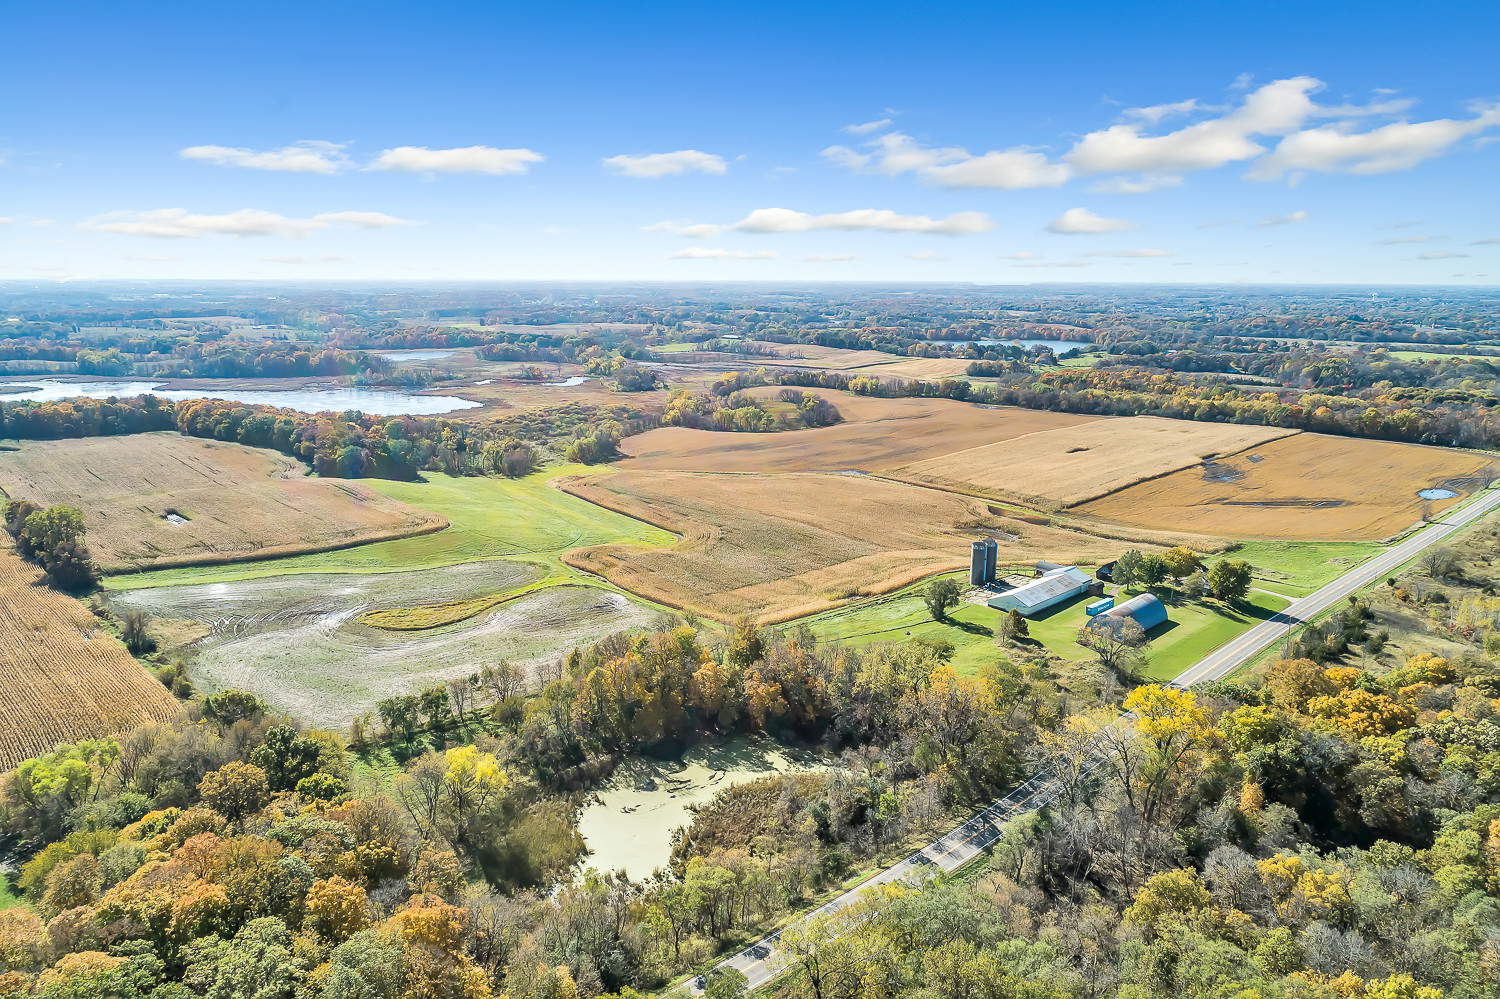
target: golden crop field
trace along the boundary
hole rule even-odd
[[[61,743],[125,731],[144,722],[166,720],[179,710],[176,700],[114,637],[99,629],[97,620],[76,600],[39,584],[40,572],[8,551],[0,551],[0,772]]]
[[[961,358],[929,358],[907,357],[874,350],[856,350],[805,344],[778,344],[773,346],[779,356],[772,364],[783,367],[797,367],[894,378],[931,380],[961,376],[966,373],[969,361]],[[758,359],[751,357],[746,363],[756,363]]]
[[[746,613],[764,622],[783,621],[834,607],[855,597],[887,592],[932,574],[967,566],[970,539],[985,533],[998,538],[1001,562],[1094,561],[1115,555],[1120,543],[1052,527],[1020,522],[996,513],[980,500],[860,475],[797,473],[776,475],[627,471],[558,482],[567,492],[682,535],[682,542],[671,549],[608,545],[574,550],[563,557],[570,565],[605,576],[617,585],[654,600],[726,621]]]
[[[1395,535],[1420,519],[1422,504],[1417,491],[1473,475],[1492,463],[1492,458],[1465,452],[1407,444],[1311,434],[1299,434],[1249,449],[1224,460],[1217,469],[1192,468],[1137,485],[1078,507],[1077,512],[1136,526],[1192,531],[1231,537],[1287,540],[1374,541]],[[1463,483],[1453,484],[1460,497],[1432,502],[1434,512],[1453,504],[1464,494]]]
[[[834,426],[769,434],[730,433],[674,427],[661,428],[623,441],[620,448],[631,457],[618,465],[623,469],[652,469],[736,472],[857,471],[877,472],[953,452],[1049,430],[1085,425],[1101,418],[1007,407],[987,408],[945,399],[882,399],[822,390],[807,390],[830,400],[843,415],[843,422]],[[780,389],[760,388],[750,394],[773,397]]]
[[[272,451],[166,433],[26,443],[19,450],[0,452],[0,486],[8,496],[45,505],[64,503],[84,510],[89,548],[105,570],[120,571],[262,558],[327,549],[435,531],[448,525],[443,517],[394,501],[355,481],[309,478],[301,462]]]
[[[897,479],[973,495],[1015,501],[1050,509],[1067,507],[1112,493],[1136,483],[1200,464],[1204,458],[1231,453],[1297,432],[1282,429],[1185,421],[1142,416],[1103,419],[949,453],[888,470],[885,474]]]

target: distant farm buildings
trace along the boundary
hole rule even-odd
[[[1089,574],[1074,566],[1059,566],[1046,571],[1044,575],[991,598],[988,602],[989,607],[1007,612],[1015,609],[1024,616],[1031,616],[1072,598],[1088,592],[1093,581]]]

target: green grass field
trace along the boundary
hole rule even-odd
[[[882,641],[902,641],[910,638],[945,639],[955,646],[954,666],[960,673],[972,673],[1001,654],[1024,655],[1026,645],[1018,645],[1006,652],[995,645],[994,634],[1001,613],[983,605],[964,604],[944,622],[932,621],[921,599],[924,583],[887,596],[811,617],[805,621],[820,640],[841,641],[855,647]],[[1290,601],[1270,594],[1252,593],[1250,602],[1236,609],[1215,602],[1168,604],[1169,623],[1152,631],[1148,675],[1157,680],[1171,679],[1228,640],[1287,606]],[[1075,643],[1076,630],[1087,620],[1084,608],[1091,598],[1080,597],[1029,621],[1030,639],[1066,660],[1083,661],[1094,655]]]
[[[689,352],[697,349],[697,344],[689,342],[675,342],[677,343],[660,344],[650,347],[651,350],[660,353],[674,353]]]
[[[1338,577],[1381,550],[1381,545],[1366,543],[1247,541],[1225,556],[1232,559],[1248,561],[1254,568],[1254,585],[1292,596],[1305,596]]]
[[[1422,361],[1438,359],[1473,358],[1492,359],[1500,355],[1493,353],[1449,353],[1415,350],[1390,350],[1389,355],[1394,358],[1407,361]]]
[[[369,544],[338,551],[237,564],[185,568],[109,577],[105,586],[114,589],[224,582],[300,573],[369,573],[434,568],[475,561],[513,559],[543,564],[561,576],[575,575],[556,558],[564,551],[581,546],[610,543],[672,545],[676,539],[670,533],[594,505],[549,486],[556,477],[592,470],[581,465],[562,466],[518,480],[474,477],[457,478],[429,472],[425,482],[399,482],[368,478],[361,482],[387,496],[447,517],[451,526],[435,534]]]

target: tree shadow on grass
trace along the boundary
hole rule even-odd
[[[987,626],[950,617],[943,622],[968,634],[993,638],[994,630]]]

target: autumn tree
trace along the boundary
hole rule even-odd
[[[233,822],[259,810],[268,800],[270,791],[265,770],[253,764],[232,761],[217,770],[206,775],[200,785],[200,794],[205,804]]]
[[[962,589],[957,580],[949,577],[942,577],[931,581],[923,592],[924,603],[933,620],[942,621],[946,619],[949,610],[957,606],[961,601]]]
[[[1227,602],[1241,600],[1248,596],[1252,580],[1252,568],[1248,562],[1231,560],[1218,560],[1210,566],[1207,573],[1206,581],[1210,591],[1216,599]]]

